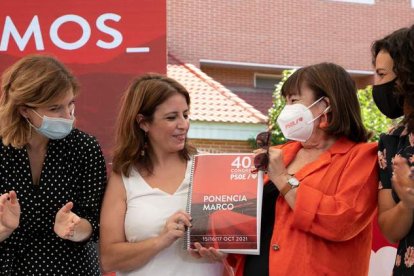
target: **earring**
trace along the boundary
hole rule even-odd
[[[146,152],[146,148],[148,147],[147,140],[148,139],[147,136],[147,132],[144,132],[144,144],[142,148],[140,153],[141,157],[144,157]]]

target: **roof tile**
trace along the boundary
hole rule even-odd
[[[189,92],[191,97],[191,112],[190,119],[198,121],[236,123],[266,124],[268,118],[259,111],[218,82],[207,75],[194,65],[190,64],[167,64],[167,75],[181,83]]]

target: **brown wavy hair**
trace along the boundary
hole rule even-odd
[[[388,52],[393,60],[393,70],[397,77],[398,81],[396,85],[396,90],[395,92],[404,98],[404,111],[405,115],[403,123],[407,125],[409,132],[414,132],[414,24],[410,28],[402,28],[395,31],[381,39],[374,41],[371,48],[373,65],[375,65],[375,61],[378,54],[381,50]]]
[[[112,167],[114,172],[128,176],[133,166],[145,170],[152,175],[154,164],[151,155],[153,151],[149,143],[145,149],[145,133],[140,127],[137,118],[138,114],[142,114],[147,122],[152,122],[154,113],[157,107],[175,94],[180,94],[184,96],[189,107],[190,105],[190,97],[188,92],[183,86],[173,79],[159,74],[146,74],[134,80],[123,94],[121,101],[121,105],[115,128],[115,145],[113,153],[113,162]],[[195,149],[186,142],[185,147],[179,152],[180,156],[183,160],[189,160],[191,155],[195,153]],[[145,150],[147,154],[140,156],[141,150]]]
[[[350,141],[361,142],[365,142],[369,139],[371,135],[366,129],[363,124],[359,102],[357,96],[357,90],[354,82],[345,69],[338,65],[331,63],[322,63],[303,67],[294,72],[285,82],[282,87],[281,92],[284,97],[300,91],[302,84],[306,84],[314,93],[314,100],[324,97],[328,98],[330,102],[330,111],[328,114],[328,126],[324,129],[327,134],[337,137],[346,136]]]
[[[0,111],[0,136],[4,145],[20,148],[26,145],[30,136],[30,126],[26,120],[19,112],[19,107],[23,106],[34,107],[43,107],[63,96],[71,90],[77,95],[79,88],[78,82],[68,69],[54,57],[42,55],[30,55],[20,59],[3,73],[1,80]]]

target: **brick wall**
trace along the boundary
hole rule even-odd
[[[222,153],[226,152],[245,153],[249,153],[253,151],[252,147],[251,147],[247,141],[242,141],[220,140],[212,140],[196,139],[192,139],[188,141],[200,151],[212,153]]]
[[[414,23],[414,11],[411,7],[409,0],[376,0],[374,5],[349,3],[326,0],[263,0],[259,1],[221,0],[208,0],[204,1],[194,0],[181,1],[167,0],[167,12],[168,50],[184,61],[198,65],[200,59],[205,59],[302,66],[327,61],[338,63],[347,69],[360,70],[371,70],[370,46],[372,41],[383,36],[393,30]]]
[[[281,70],[247,70],[230,68],[212,67],[202,67],[203,72],[204,72],[217,81],[227,86],[237,86],[254,87],[254,74],[257,73],[279,75],[283,74]],[[373,82],[373,76],[352,76],[358,88],[364,88]]]

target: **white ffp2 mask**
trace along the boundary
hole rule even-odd
[[[317,119],[323,114],[329,110],[329,106],[319,115],[315,119],[310,109],[310,108],[322,100],[325,97],[321,97],[316,101],[308,107],[307,107],[302,104],[298,104],[286,105],[281,112],[277,119],[277,122],[283,134],[286,139],[293,140],[301,142],[305,142],[309,139],[312,134],[314,125],[313,122]]]

